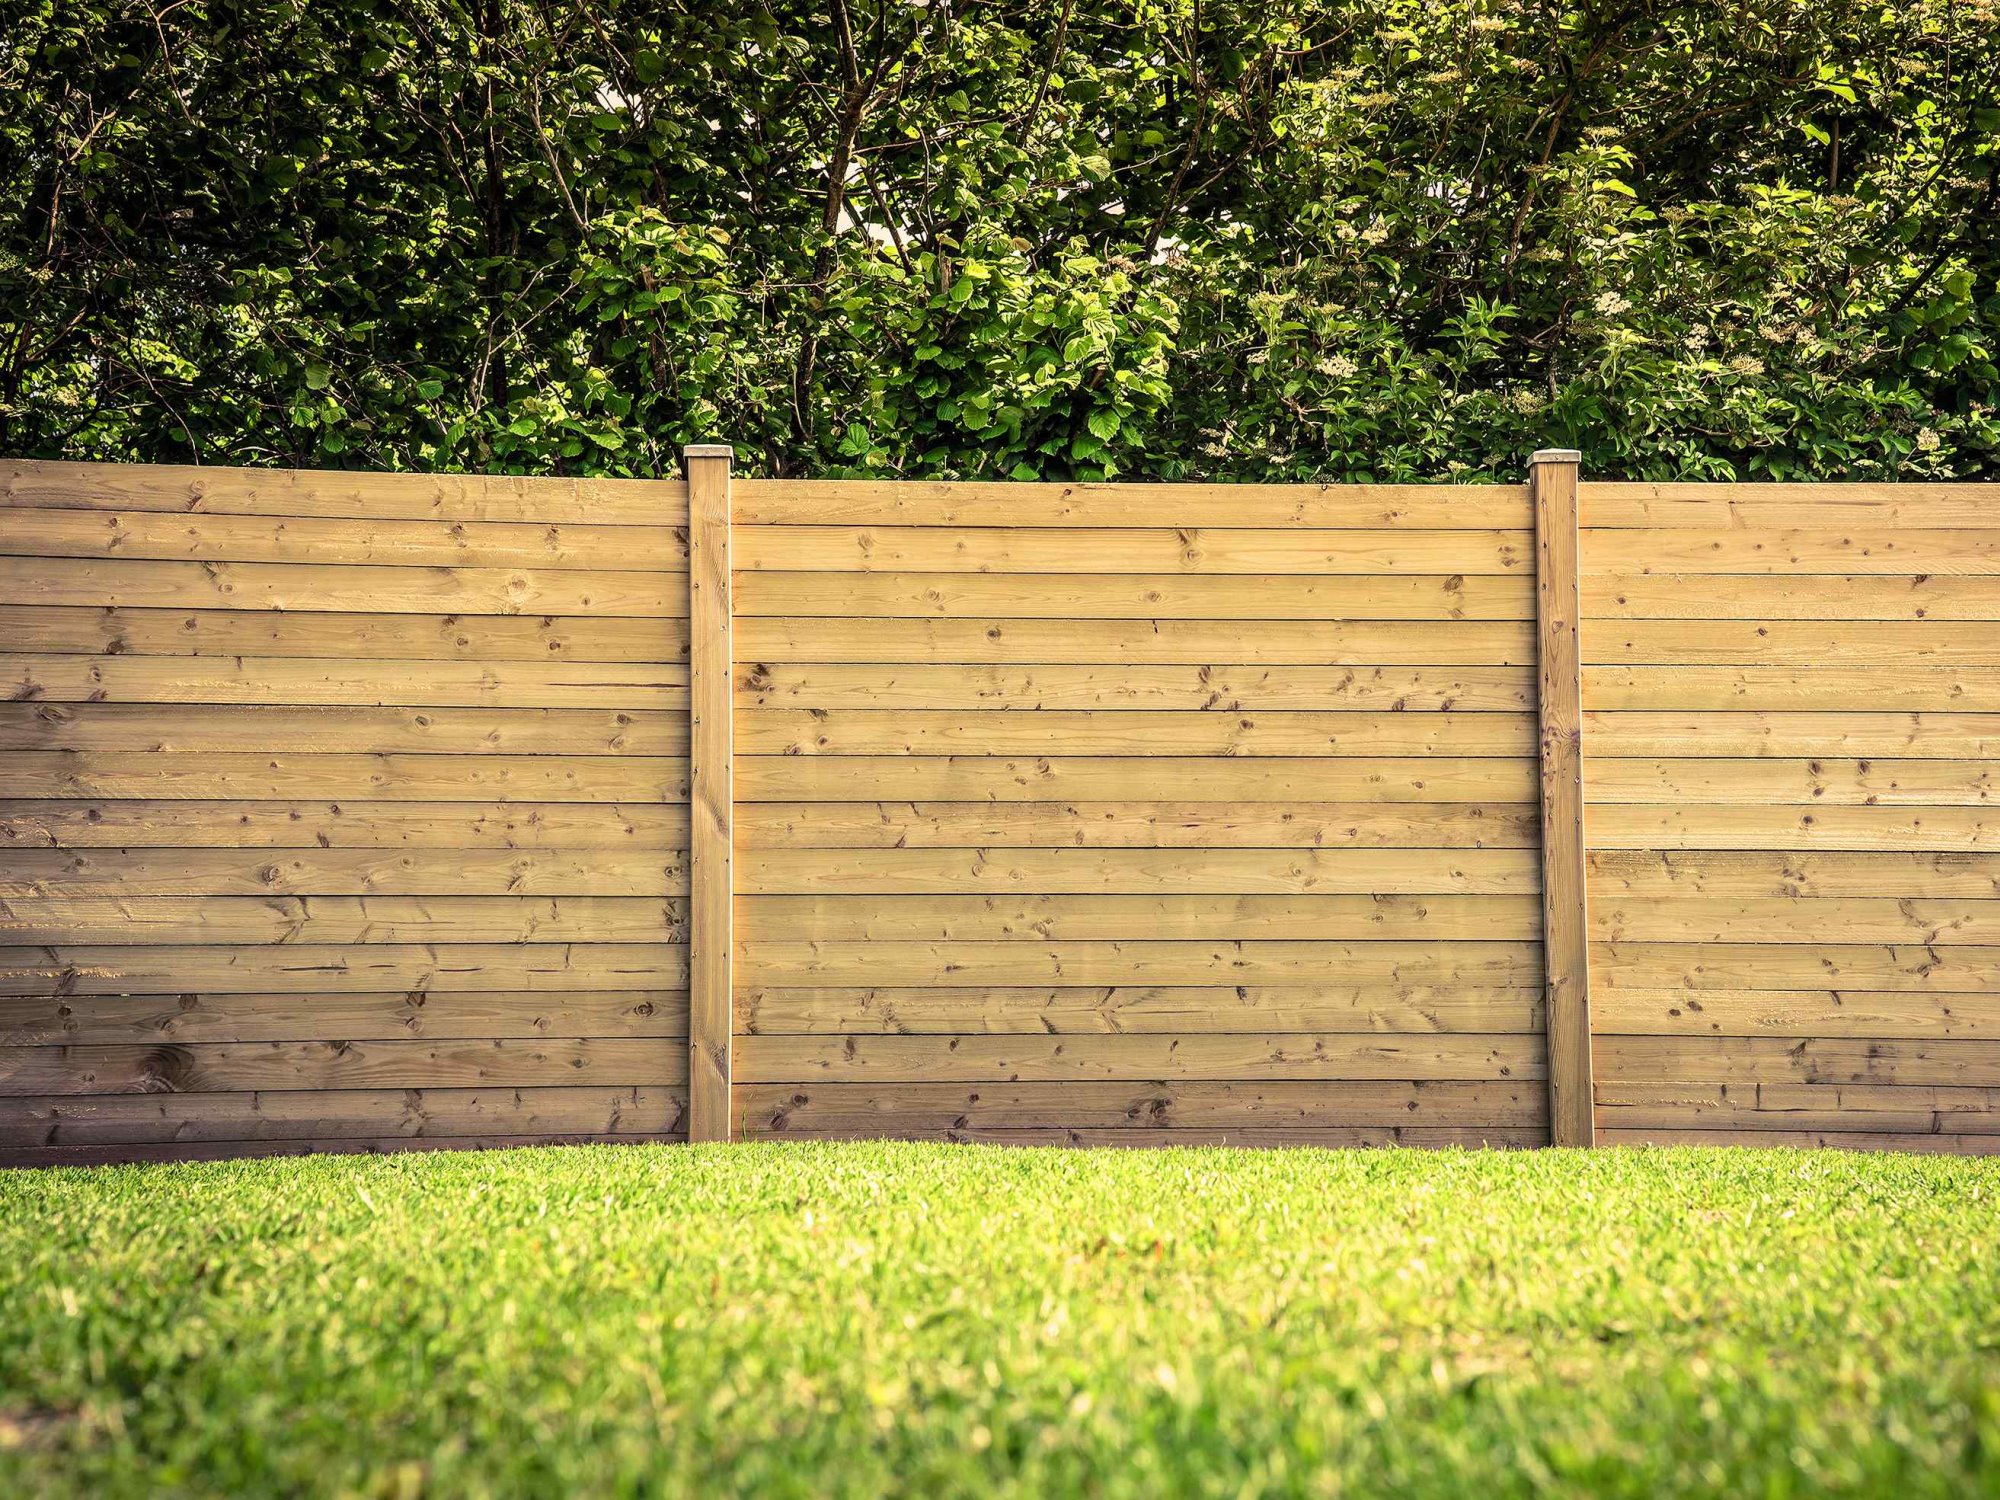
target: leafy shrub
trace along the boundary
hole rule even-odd
[[[941,476],[1387,479],[1516,476],[1534,446],[1577,446],[1600,476],[1919,478],[2000,475],[1999,4],[1994,0],[1613,0],[1373,0],[892,3],[868,0],[677,8],[592,0],[379,6],[355,0],[191,0],[154,14],[100,0],[28,0],[9,7],[0,63],[0,451],[66,457],[617,474],[670,472],[683,441],[730,438],[751,472]]]

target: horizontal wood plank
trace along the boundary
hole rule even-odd
[[[1993,711],[2000,706],[2000,669],[1914,665],[1895,667],[1825,667],[1597,666],[1584,668],[1586,702],[1593,711],[1858,711],[1863,713],[1897,711]]]
[[[838,571],[741,572],[736,579],[735,608],[739,619],[768,616],[897,617],[952,619],[1304,620],[1525,620],[1533,618],[1533,578],[1464,574],[1348,576],[1061,573],[856,572]]]
[[[1977,806],[2000,800],[2000,763],[1981,761],[1938,761],[1903,759],[1769,759],[1616,758],[1591,754],[1586,764],[1586,786],[1591,802],[1941,806]]]
[[[1314,983],[1287,985],[962,988],[861,986],[795,987],[760,985],[738,988],[735,1005],[737,1031],[746,1034],[983,1034],[1102,1032],[1119,1035],[1156,1032],[1282,1034],[1301,1032],[1480,1033],[1535,1033],[1541,1030],[1542,998],[1535,990],[1454,985],[1440,989],[1381,981],[1344,985]]]
[[[23,606],[404,614],[685,618],[689,608],[685,575],[614,568],[598,570],[552,570],[536,568],[433,567],[415,571],[407,567],[305,562],[270,563],[0,556],[0,599]]]
[[[747,1037],[740,1040],[737,1076],[744,1084],[863,1081],[906,1083],[1085,1080],[1134,1082],[1161,1079],[1298,1079],[1532,1081],[1545,1076],[1545,1053],[1540,1038],[1512,1036],[1359,1036],[1343,1033],[1270,1037],[1196,1034],[929,1037],[925,1036]]]
[[[1786,1148],[1894,1151],[1921,1154],[2000,1156],[2000,1135],[1960,1135],[1859,1132],[1771,1131],[1640,1129],[1621,1126],[1612,1111],[1598,1137],[1601,1144],[1612,1146],[1712,1148],[1722,1146],[1740,1146],[1761,1149]]]
[[[60,1044],[141,1044],[157,1042],[353,1040],[357,1039],[638,1036],[673,1038],[686,1036],[686,995],[670,990],[622,990],[560,994],[516,993],[240,994],[0,997],[0,1045],[21,1047]]]
[[[1583,623],[1582,640],[1585,664],[1835,667],[2000,666],[2000,622],[1929,620],[1707,620],[1591,619]]]
[[[1435,666],[1431,667],[1054,664],[1042,666],[743,663],[735,673],[738,708],[976,710],[1048,711],[1104,709],[1162,711],[1371,711],[1438,710],[1516,712],[1535,702],[1532,667]]]
[[[1302,849],[1005,848],[945,848],[751,849],[740,855],[736,889],[747,895],[819,894],[860,897],[902,894],[1007,893],[1050,895],[1176,893],[1200,896],[1269,893],[1421,895],[1441,893],[1530,897],[1539,893],[1539,860],[1531,846],[1487,849],[1306,848]]]
[[[685,656],[686,624],[677,621],[566,616],[483,616],[430,613],[310,613],[285,611],[50,608],[0,604],[0,642],[19,655],[330,658],[345,662],[355,660],[510,662],[608,662],[641,665],[652,682]]]
[[[1062,895],[738,896],[738,929],[747,935],[781,936],[788,941],[1058,942],[1084,940],[1325,940],[1536,941],[1540,935],[1540,904],[1537,896],[1455,895],[1405,896],[1315,894],[1270,895]],[[1985,932],[1985,926],[1958,909],[1980,903],[1960,903],[1948,909],[1931,902],[1928,914],[1955,917],[1967,932]],[[8,919],[0,905],[0,935]]]
[[[686,948],[669,943],[432,944],[404,946],[271,944],[247,946],[49,946],[0,948],[0,994],[44,996],[186,993],[276,993],[340,994],[391,991],[555,991],[684,988],[687,981]]]
[[[690,744],[685,689],[669,689],[642,701],[678,703],[679,713],[660,709],[430,708],[360,706],[268,706],[0,702],[0,751],[143,752],[180,755],[255,750],[291,754],[444,754],[449,755],[686,756]]]
[[[1886,1083],[1985,1085],[2000,1077],[2000,1040],[1892,1040],[1843,1038],[1705,1037],[1610,1035],[1598,1039],[1600,1066],[1606,1075],[1648,1080],[1681,1078],[1717,1082]]]
[[[1026,620],[751,617],[736,623],[736,659],[745,663],[1100,664],[1122,666],[1154,664],[1331,665],[1533,665],[1532,628],[1517,621]]]
[[[1638,898],[1647,901],[1685,896],[1776,898],[1866,897],[2000,898],[2000,854],[1883,852],[1611,850],[1599,848],[1587,857],[1594,899]]]
[[[1947,577],[2000,577],[2000,528],[1976,530],[1932,530],[1886,526],[1851,526],[1835,530],[1791,530],[1728,528],[1601,529],[1592,533],[1583,551],[1585,569],[1594,574],[1752,574],[1861,576],[1928,575]]]
[[[1060,528],[743,525],[734,530],[735,566],[745,571],[1117,573],[1502,575],[1532,571],[1532,536],[1527,530],[1356,530],[1140,528]]]
[[[1334,985],[1377,981],[1434,986],[1454,982],[1486,987],[1536,987],[1542,980],[1540,943],[1168,941],[961,944],[887,941],[813,944],[752,935],[741,943],[742,970],[764,984],[787,987],[875,985],[957,988],[1152,985],[1201,986],[1318,981]]]
[[[0,798],[266,799],[300,797],[496,801],[685,801],[688,795],[688,763],[685,757],[520,755],[315,754],[221,752],[192,756],[165,756],[143,752],[18,751],[0,758]]]
[[[1734,712],[1595,711],[1585,714],[1584,731],[1594,757],[1901,758],[1939,760],[2000,760],[2000,713]]]
[[[0,799],[0,849],[166,848],[257,849],[586,849],[672,853],[689,848],[689,815],[684,802],[569,803],[477,801],[300,800],[64,800]]]
[[[335,945],[489,943],[683,943],[687,937],[687,902],[681,898],[428,896],[100,897],[62,895],[0,899],[0,944],[181,945],[198,943]]]
[[[280,1089],[354,1089],[466,1087],[531,1087],[584,1084],[665,1087],[686,1084],[686,1048],[664,1039],[499,1039],[471,1040],[391,1040],[0,1047],[0,1092],[40,1094],[200,1093]]]
[[[865,1133],[874,1130],[1013,1128],[1044,1125],[1103,1130],[1220,1127],[1314,1127],[1432,1125],[1543,1126],[1546,1111],[1532,1084],[1442,1081],[1204,1082],[1178,1080],[1153,1082],[978,1083],[916,1082],[895,1084],[822,1082],[745,1084],[737,1090],[737,1106],[748,1134],[791,1134],[814,1131]]]
[[[1593,976],[1606,988],[1726,990],[1829,988],[1910,992],[1977,992],[2000,987],[2000,948],[1962,947],[1931,949],[1923,946],[1824,942],[1812,945],[1734,943],[1602,942],[1592,945]]]
[[[792,756],[745,755],[735,761],[737,798],[743,802],[965,801],[1032,801],[1127,798],[1268,803],[1316,799],[1391,802],[1525,801],[1533,795],[1533,768],[1525,758],[1377,757],[1350,761],[1337,758],[1005,757]],[[620,769],[647,764],[636,759],[594,763]],[[1967,791],[1955,799],[1933,794],[1929,800],[1986,800]],[[0,768],[0,792],[13,779]],[[1955,770],[1954,786],[1974,774]],[[478,760],[480,766],[500,764],[499,757]],[[1649,766],[1648,762],[1616,762],[1620,765]],[[660,785],[671,773],[663,765]]]
[[[0,554],[33,557],[125,558],[233,562],[344,564],[407,567],[481,567],[686,572],[686,524],[626,525],[280,517],[222,514],[187,516],[145,511],[87,511],[15,507],[7,510],[7,524],[0,528]]]
[[[1659,528],[1834,531],[1889,529],[1991,529],[2000,510],[2000,488],[1990,483],[1768,482],[1684,483],[1586,481],[1580,485],[1583,525],[1588,529],[1655,529]]]
[[[1608,989],[1593,1003],[1594,1023],[1598,1033],[1643,1035],[1924,1038],[1929,1037],[2000,1038],[2000,994],[1919,994],[1852,990],[1712,991],[1618,989]]]
[[[1476,1126],[1430,1127],[1409,1125],[1376,1127],[1195,1127],[1167,1128],[1129,1127],[1109,1129],[1060,1126],[1005,1128],[900,1129],[890,1125],[861,1131],[809,1130],[774,1137],[769,1131],[759,1132],[764,1137],[799,1140],[890,1139],[930,1140],[960,1145],[1093,1149],[1151,1149],[1204,1147],[1231,1147],[1255,1149],[1352,1149],[1421,1148],[1513,1149],[1548,1145],[1548,1131],[1539,1127]],[[40,1164],[59,1164],[67,1157]]]
[[[367,660],[344,662],[321,658],[41,655],[0,655],[0,695],[18,702],[201,706],[203,718],[216,717],[217,708],[240,705],[426,708],[672,710],[684,719],[688,702],[688,670],[678,662],[651,669],[636,663]]]
[[[737,753],[747,755],[1009,755],[1045,753],[1073,756],[1110,755],[1349,756],[1449,754],[1459,756],[1528,756],[1535,744],[1535,722],[1531,714],[1435,712],[1136,712],[1093,710],[1022,713],[956,710],[849,709],[756,709],[740,714],[736,728]],[[0,744],[7,725],[0,717]]]
[[[1767,898],[1679,895],[1667,898],[1608,896],[1591,903],[1591,931],[1598,939],[1614,942],[1821,944],[1826,942],[1912,944],[1943,948],[2000,944],[2000,900],[1920,897],[1871,898],[1865,897]]]
[[[1594,567],[1581,579],[1585,619],[1857,620],[2000,620],[2000,594],[1988,578],[1941,575],[1912,568],[1898,574],[1877,575],[1863,570],[1814,576],[1809,586],[1801,586],[1787,575],[1647,571],[1608,572]],[[1595,541],[1586,539],[1585,559],[1596,561]]]
[[[121,1145],[156,1144],[184,1151],[212,1143],[232,1155],[255,1143],[290,1142],[305,1144],[361,1137],[456,1145],[471,1137],[667,1137],[685,1133],[685,1089],[657,1085],[555,1085],[535,1088],[283,1089],[209,1094],[39,1095],[12,1098],[0,1120],[0,1148],[39,1147],[116,1150]]]
[[[258,848],[137,848],[125,849],[8,847],[0,866],[0,897],[261,896],[685,896],[688,892],[687,852],[627,844],[569,849],[457,848],[442,849],[304,848],[277,851]]]
[[[732,482],[732,516],[738,526],[826,525],[1035,528],[1173,527],[1338,529],[1421,528],[1497,529],[1530,527],[1532,518],[1523,485],[1213,484],[979,482],[975,481],[739,479]]]
[[[1590,842],[1599,849],[1942,851],[2000,850],[2000,812],[1973,807],[1825,806],[1816,807],[1727,805],[1692,806],[1597,804],[1589,809]]]
[[[388,473],[178,465],[109,464],[0,459],[0,507],[92,511],[147,511],[189,516],[261,515],[380,520],[411,519],[440,521],[591,522],[680,525],[687,520],[685,480],[590,479],[493,475]]]

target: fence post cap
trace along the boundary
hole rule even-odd
[[[697,443],[685,445],[682,450],[684,458],[733,458],[733,444]]]
[[[1529,461],[1531,465],[1550,463],[1580,464],[1582,456],[1580,450],[1568,449],[1542,449],[1533,453]]]

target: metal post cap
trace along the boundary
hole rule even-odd
[[[1534,452],[1529,461],[1531,465],[1551,463],[1581,464],[1581,450],[1567,449],[1544,449]]]

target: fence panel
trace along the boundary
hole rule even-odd
[[[997,1141],[1539,1143],[1547,1139],[1536,774],[1533,519],[1523,486],[1455,488],[737,482],[736,486],[737,1124],[750,1137],[902,1135]]]
[[[2000,712],[2000,502],[1993,486],[1583,485],[1586,719],[1598,1116],[1603,1140],[1823,1144],[1974,1151],[2000,1150]]]
[[[695,485],[0,463],[0,1163],[552,1140],[902,1136],[1009,1142],[1478,1143],[1742,1141],[2000,1151],[2000,509],[1993,486],[1573,484],[1573,454],[1537,454],[1532,488],[733,482],[725,449],[689,450]]]
[[[687,502],[685,485],[6,463],[0,503],[0,801],[0,1159],[21,1162],[592,1138],[671,1139],[684,1134],[688,871]]]

